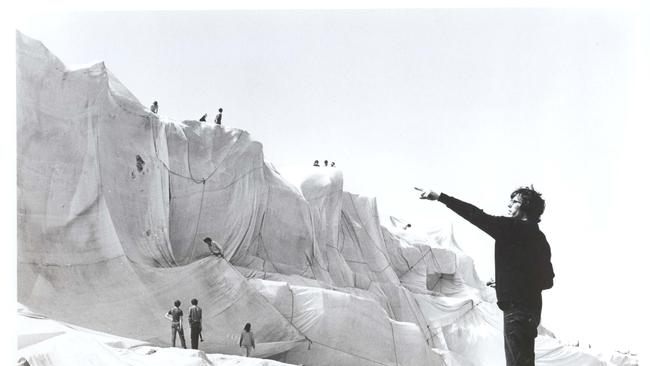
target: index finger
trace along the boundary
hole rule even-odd
[[[423,189],[418,187],[414,187],[415,190],[423,192],[425,190]]]

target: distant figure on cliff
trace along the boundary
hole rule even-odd
[[[403,228],[403,230],[406,230],[412,226],[410,223],[407,223]]]
[[[335,163],[333,160],[330,165],[330,167],[335,167]]]
[[[154,101],[150,108],[151,112],[154,112],[152,113],[157,114],[158,112],[159,107],[158,106],[158,102],[156,101]]]
[[[251,330],[251,323],[246,323],[244,330],[241,334],[239,342],[239,345],[242,349],[242,356],[249,357],[251,352],[251,349],[255,349],[255,341],[253,332]]]
[[[176,337],[176,333],[178,333],[180,338],[182,347],[186,349],[186,345],[184,336],[182,320],[183,314],[182,310],[180,309],[181,301],[177,299],[174,303],[174,307],[165,314],[165,317],[173,323],[171,323],[172,339],[172,347],[175,347]]]
[[[222,250],[217,243],[213,241],[210,237],[206,237],[203,241],[207,244],[210,251],[215,256],[223,258],[223,252]]]
[[[314,167],[320,167],[319,162],[319,160],[315,160],[313,164]]]
[[[328,160],[324,160],[324,166],[327,167],[328,165]]]
[[[191,349],[198,349],[199,338],[201,334],[202,330],[202,309],[198,305],[198,300],[194,298],[191,301],[192,306],[190,306],[189,311],[188,320],[190,325],[191,337]]]
[[[219,113],[216,116],[214,121],[217,125],[221,125],[222,117],[222,115],[223,109],[221,108],[218,109]]]
[[[538,224],[545,209],[545,202],[540,193],[531,186],[518,188],[510,194],[510,201],[508,205],[508,216],[492,216],[473,205],[442,193],[416,188],[420,193],[420,199],[437,200],[466,220],[495,239],[495,263],[497,304],[504,314],[503,326],[506,366],[534,366],[535,362],[534,346],[542,309],[542,291],[552,287],[554,274],[551,259],[551,250],[544,234],[539,228]]]
[[[206,121],[208,114],[206,113],[198,120],[201,122],[206,122]]]

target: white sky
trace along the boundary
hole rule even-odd
[[[224,108],[223,124],[247,130],[264,145],[265,157],[283,173],[325,159],[334,160],[344,173],[346,191],[378,197],[380,211],[411,221],[415,228],[453,223],[459,244],[475,259],[480,276],[486,280],[493,276],[493,241],[437,204],[419,201],[412,187],[418,185],[442,191],[471,202],[491,213],[504,214],[510,191],[520,185],[534,183],[548,201],[541,227],[550,240],[557,277],[555,288],[544,293],[543,323],[561,338],[639,352],[645,345],[648,240],[648,118],[650,35],[647,13],[617,9],[496,9],[225,11],[42,14],[25,16],[16,21],[18,30],[41,41],[68,66],[102,60],[145,106],[158,99],[161,113],[177,120],[196,119],[207,111],[211,122],[219,106]]]

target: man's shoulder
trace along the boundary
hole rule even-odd
[[[536,224],[532,224],[529,222],[520,219],[507,216],[494,216],[505,234],[509,236],[518,236],[523,235],[528,236],[531,232],[535,231],[539,231]]]

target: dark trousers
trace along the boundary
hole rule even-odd
[[[191,338],[191,348],[194,349],[198,349],[199,337],[200,334],[202,329],[201,324],[200,322],[190,322]]]
[[[181,324],[172,324],[171,330],[172,332],[172,346],[175,347],[176,337],[176,333],[178,333],[180,338],[182,347],[186,349],[186,341],[185,343],[183,328],[179,325]]]
[[[535,339],[537,335],[537,328],[540,322],[541,310],[533,309],[513,304],[508,304],[503,308],[504,318],[504,337],[506,361],[507,366],[535,366],[535,355],[534,351]]]

